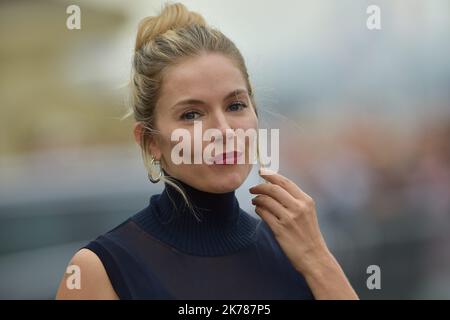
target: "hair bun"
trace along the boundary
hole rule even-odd
[[[135,51],[139,50],[142,46],[151,41],[158,36],[170,30],[174,30],[195,24],[206,26],[206,21],[200,14],[188,10],[185,5],[178,3],[166,4],[158,16],[150,16],[143,19],[139,22],[135,46]]]

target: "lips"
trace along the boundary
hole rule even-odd
[[[241,157],[243,153],[240,151],[230,151],[232,152],[223,153],[218,155],[211,159],[214,164],[237,164],[237,160]]]

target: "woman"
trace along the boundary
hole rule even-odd
[[[233,43],[219,31],[208,26],[201,16],[178,3],[165,6],[159,16],[145,18],[140,23],[136,40],[132,80],[133,113],[136,120],[134,136],[141,147],[151,182],[163,181],[166,189],[160,194],[151,196],[149,205],[112,230],[92,241],[75,254],[70,263],[80,268],[81,286],[75,289],[67,286],[68,274],[62,279],[56,299],[357,299],[356,295],[340,267],[328,249],[319,229],[313,200],[291,181],[282,175],[260,169],[260,174],[268,182],[250,188],[250,192],[257,195],[252,201],[260,220],[241,210],[234,192],[246,179],[252,167],[247,147],[244,152],[247,160],[244,164],[237,164],[234,152],[231,161],[223,156],[226,163],[176,164],[172,161],[172,151],[176,143],[170,137],[176,129],[183,128],[192,133],[194,121],[201,121],[203,129],[216,128],[224,135],[231,129],[256,129],[258,125],[256,106],[244,59]]]

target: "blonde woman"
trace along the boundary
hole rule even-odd
[[[240,129],[256,129],[258,125],[257,107],[244,59],[232,41],[216,29],[208,26],[201,14],[189,11],[183,4],[167,4],[158,16],[147,17],[140,22],[136,40],[131,86],[135,137],[141,148],[151,182],[164,182],[165,188],[161,194],[152,195],[147,206],[113,229],[90,242],[76,253],[69,263],[81,269],[81,287],[73,289],[66,287],[67,275],[62,279],[56,299],[357,299],[356,295],[338,263],[328,249],[318,225],[314,201],[293,182],[280,174],[260,170],[260,174],[268,182],[251,187],[250,192],[256,195],[252,201],[260,220],[241,209],[235,195],[235,190],[242,185],[252,168],[247,147],[242,155],[235,150],[212,164],[174,163],[170,156],[176,143],[170,139],[175,129],[182,128],[193,134],[194,121],[201,121],[203,130],[216,127],[226,137],[226,131]],[[244,156],[247,161],[243,164],[237,164],[237,156]]]

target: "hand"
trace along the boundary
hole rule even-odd
[[[314,200],[289,179],[271,170],[261,168],[259,172],[262,177],[269,182],[256,185],[249,189],[250,193],[258,195],[252,199],[252,203],[256,206],[255,211],[270,227],[280,246],[295,268],[302,273],[307,273],[322,261],[327,259],[330,254],[327,247],[318,225]]]
[[[269,225],[282,249],[297,271],[303,274],[316,299],[359,299],[339,264],[327,247],[318,225],[314,200],[300,189],[295,183],[283,176],[267,169],[260,169],[260,175],[270,183],[261,183],[249,189],[250,193],[260,194],[251,200],[255,207],[255,212]]]

